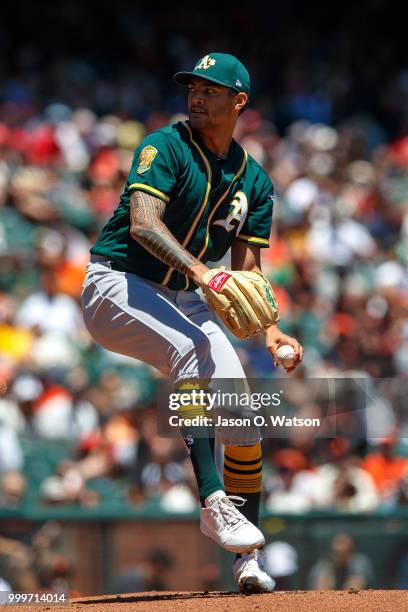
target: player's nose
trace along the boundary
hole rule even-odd
[[[189,111],[190,113],[203,114],[207,114],[207,110],[204,101],[199,99],[194,99],[196,100],[191,100],[189,106]]]
[[[196,97],[190,100],[190,108],[195,109],[199,109],[203,108],[204,101],[198,97]]]
[[[204,94],[198,91],[193,91],[195,92],[190,92],[190,105],[193,106],[202,106],[204,103]]]

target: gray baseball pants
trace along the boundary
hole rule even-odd
[[[81,298],[85,325],[95,341],[108,350],[135,358],[152,366],[171,379],[176,387],[184,380],[205,379],[245,379],[245,374],[237,354],[226,336],[214,319],[211,311],[197,292],[175,291],[130,273],[112,270],[110,261],[98,255],[92,255],[87,267]],[[260,440],[259,430],[255,427],[223,428],[217,432],[217,437],[225,444],[252,445]]]

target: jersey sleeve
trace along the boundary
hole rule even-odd
[[[262,171],[255,181],[250,200],[248,203],[248,213],[245,222],[236,237],[237,239],[262,248],[268,248],[271,229],[274,191],[272,183],[267,174]]]
[[[173,190],[176,184],[176,180],[178,164],[176,157],[170,145],[169,138],[159,132],[148,135],[140,144],[135,152],[130,172],[128,177],[127,188],[129,193],[136,190],[144,191],[161,199],[166,202],[169,201]]]

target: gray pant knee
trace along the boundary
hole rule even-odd
[[[181,353],[171,355],[171,376],[177,382],[188,379],[210,379],[215,370],[215,365],[211,356],[211,344],[209,339],[206,334],[197,329],[197,333],[192,334]]]

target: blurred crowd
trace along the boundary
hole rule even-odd
[[[117,205],[132,159],[133,151],[145,134],[186,116],[183,92],[170,82],[173,71],[191,66],[204,49],[225,47],[226,40],[215,34],[193,43],[184,26],[159,41],[164,24],[128,10],[116,23],[133,52],[132,59],[121,60],[115,52],[104,72],[95,54],[56,53],[48,59],[40,43],[21,45],[8,66],[0,59],[0,420],[0,509],[30,504],[73,503],[88,507],[112,502],[111,482],[117,483],[116,501],[139,507],[146,501],[157,501],[166,512],[188,512],[196,508],[197,498],[191,467],[180,440],[158,437],[154,405],[159,375],[146,365],[109,353],[92,343],[81,318],[79,298],[90,246]],[[265,508],[272,513],[316,511],[366,512],[408,507],[408,438],[406,376],[408,365],[408,74],[380,38],[374,50],[373,72],[354,54],[351,33],[338,32],[336,51],[323,36],[316,57],[312,54],[312,34],[300,33],[296,51],[277,32],[278,59],[273,59],[273,47],[264,46],[269,71],[258,57],[266,27],[257,22],[260,34],[250,51],[243,48],[240,56],[254,76],[254,96],[250,108],[240,117],[235,137],[270,174],[276,191],[270,249],[263,251],[263,268],[275,287],[284,331],[298,338],[305,348],[304,363],[292,377],[301,385],[304,379],[334,377],[361,378],[368,387],[366,434],[332,439],[315,437],[313,432],[297,431],[284,440],[265,440]],[[280,377],[259,337],[244,343],[233,340],[249,378]],[[64,1],[61,10],[68,29],[89,9]],[[315,415],[320,409],[318,405],[295,393],[293,404],[302,415]],[[36,452],[50,456],[47,444],[59,446],[55,461],[37,470]],[[244,9],[232,13],[232,23],[244,34],[248,26]],[[10,53],[14,44],[2,31],[0,46]],[[189,10],[193,32],[199,26],[194,9]],[[45,34],[57,48],[62,44],[51,31]],[[279,72],[278,57],[285,55],[285,63]],[[105,489],[92,485],[104,478]]]
[[[14,592],[33,593],[41,594],[52,593],[66,597],[64,598],[79,596],[72,588],[71,581],[74,574],[72,561],[67,554],[67,538],[62,526],[55,521],[49,521],[35,529],[28,525],[26,530],[16,527],[6,534],[0,528],[0,588],[1,604],[12,603],[7,597]]]

